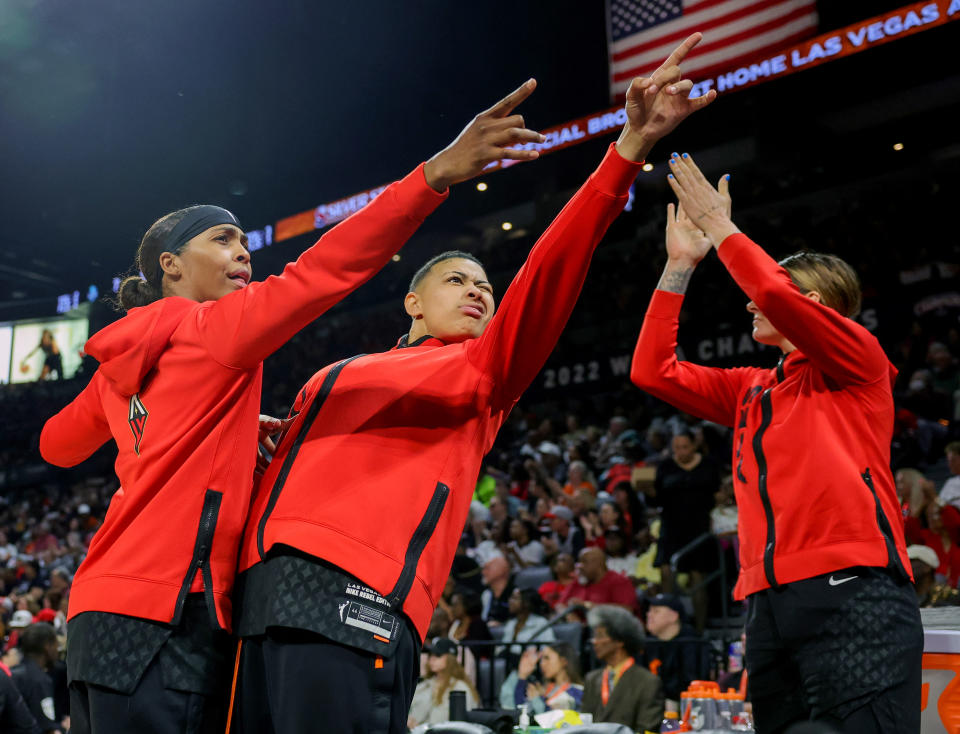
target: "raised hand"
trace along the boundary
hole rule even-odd
[[[491,162],[503,159],[526,161],[539,158],[539,151],[520,149],[510,147],[529,142],[543,142],[546,138],[539,133],[525,128],[523,116],[510,113],[536,89],[536,81],[532,78],[488,109],[477,115],[463,130],[451,144],[431,158],[425,165],[424,172],[428,185],[441,192],[451,185],[478,176]]]
[[[692,80],[682,78],[680,64],[686,56],[702,39],[702,34],[694,33],[678,46],[650,77],[639,77],[634,79],[627,90],[625,107],[627,120],[617,144],[618,152],[626,158],[639,161],[646,157],[655,142],[669,133],[690,114],[710,104],[717,96],[715,90],[710,90],[707,94],[692,98],[688,96],[693,86]]]
[[[724,176],[719,183],[718,188],[714,189],[696,165],[692,157],[685,153],[681,157],[675,153],[670,158],[671,173],[668,177],[668,182],[677,196],[679,204],[690,218],[692,224],[704,232],[714,247],[718,247],[725,237],[739,231],[730,219],[731,211],[731,202],[728,190],[728,177]]]
[[[682,206],[671,203],[667,208],[666,245],[668,260],[695,265],[708,253],[712,246],[710,239],[706,235],[688,216]],[[729,194],[729,178],[725,175],[718,184],[718,190],[725,199],[728,217],[731,210],[731,200]]]
[[[537,667],[539,656],[538,651],[534,648],[526,648],[522,654],[518,666],[518,677],[522,680],[529,678]]]

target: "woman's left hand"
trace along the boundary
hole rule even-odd
[[[542,696],[544,691],[543,687],[539,684],[533,683],[528,683],[527,688],[526,695],[528,700],[534,699]]]
[[[672,173],[668,176],[668,182],[677,196],[679,205],[693,224],[706,234],[714,246],[718,247],[724,238],[740,231],[730,219],[731,201],[729,194],[729,176],[722,177],[715,190],[707,180],[695,163],[692,157],[685,153],[681,156],[674,153],[669,160]]]

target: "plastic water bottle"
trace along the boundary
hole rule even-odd
[[[660,728],[660,732],[667,732],[680,731],[681,727],[678,712],[672,711],[666,711]]]

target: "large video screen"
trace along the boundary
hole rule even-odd
[[[12,341],[12,327],[8,325],[0,326],[0,384],[7,384],[10,380],[10,368]]]
[[[74,376],[81,363],[81,350],[89,335],[89,323],[87,319],[53,319],[40,321],[13,324],[12,354],[9,360],[10,383],[21,383],[49,379],[68,379]]]

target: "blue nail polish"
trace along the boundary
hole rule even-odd
[[[671,155],[672,158],[674,158],[678,157],[678,153],[674,152]]]
[[[668,174],[668,179],[672,179],[675,177],[671,174]]]
[[[728,181],[730,180],[730,174],[726,174],[724,178]]]
[[[685,159],[689,157],[690,156],[686,153],[685,153],[681,156]]]

